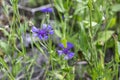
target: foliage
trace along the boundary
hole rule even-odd
[[[21,21],[21,17],[19,8],[18,3],[19,5],[19,0],[10,0],[11,8],[13,14],[11,18],[8,18],[9,30],[5,29],[5,25],[0,26],[0,32],[4,34],[2,39],[0,41],[0,69],[4,76],[3,75],[2,79],[19,80],[24,79],[22,80],[27,80],[36,79],[34,77],[36,69],[41,73],[43,69],[42,77],[37,77],[37,79],[44,80],[76,80],[74,79],[81,80],[88,78],[92,80],[119,80],[119,76],[120,70],[119,72],[120,60],[120,21],[119,16],[120,12],[119,5],[120,7],[119,1],[107,0],[53,0],[45,1],[50,3],[53,6],[39,11],[38,14],[31,17],[31,20],[26,18],[22,23]],[[32,0],[28,3],[32,6],[35,6],[35,4],[38,6],[40,2],[44,3],[44,0],[38,0],[38,3]],[[3,6],[4,13],[7,17],[9,11],[8,6],[5,6],[5,2]],[[29,20],[36,24],[29,26]],[[106,62],[106,56],[108,59],[110,55],[110,62]],[[43,17],[39,16],[39,15],[45,15]],[[89,76],[81,76],[86,74]],[[43,63],[38,60],[44,61]],[[39,17],[41,20],[39,22]],[[29,37],[26,35],[29,34]],[[26,38],[23,36],[27,36]]]

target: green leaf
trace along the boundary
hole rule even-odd
[[[111,7],[112,9],[112,11],[116,12],[120,11],[120,4],[116,4]]]
[[[2,51],[6,54],[10,53],[10,47],[7,43],[7,42],[0,40],[0,49],[2,49]]]
[[[118,49],[118,53],[120,57],[120,42],[117,42]]]
[[[3,60],[0,56],[0,64],[2,64],[2,65],[6,70],[7,71],[9,72],[7,73],[10,79],[11,80],[15,80],[13,76],[9,71],[9,67],[8,66],[4,60],[4,58]]]
[[[8,66],[4,60],[0,57],[0,64],[2,64],[5,69],[6,67],[7,71],[9,69]]]
[[[110,20],[110,21],[108,25],[107,24],[107,28],[112,28],[116,23],[116,18],[115,17],[111,19]]]
[[[65,48],[66,46],[67,48],[67,41],[64,37],[61,41]]]
[[[87,28],[90,28],[90,24],[89,21],[85,21],[85,19],[83,22],[85,26],[83,27]],[[92,21],[91,25],[93,26],[91,27],[95,27],[97,24],[97,22]]]
[[[67,67],[63,66],[61,67],[64,72],[68,72],[73,68],[71,67]]]
[[[20,63],[16,63],[13,67],[12,73],[16,76],[20,71],[21,69],[21,63],[19,62]]]
[[[86,10],[87,6],[83,6],[79,4],[76,8],[74,12],[74,15],[80,14],[81,11],[84,11],[85,8]]]
[[[0,31],[3,31],[4,35],[7,36],[10,34],[7,32],[8,31],[3,28],[0,28]]]
[[[80,42],[79,42],[81,50],[86,51],[87,51],[88,47],[88,39],[89,41],[88,34],[86,32],[84,25],[81,23],[79,23],[80,27],[81,31],[80,29],[79,36]]]
[[[116,62],[120,62],[119,58],[120,56],[120,42],[118,42],[117,37],[118,36],[114,36],[115,46],[115,60]]]
[[[65,11],[64,4],[63,6],[63,1],[61,0],[54,0],[55,2],[55,6],[58,11],[64,13]]]
[[[102,31],[98,33],[98,37],[96,41],[95,40],[95,45],[97,43],[99,45],[104,45],[104,43],[110,39],[114,32],[115,31],[108,30],[106,31]]]
[[[62,80],[63,80],[64,76],[63,76],[57,72],[54,72],[54,76],[55,75],[57,79]]]
[[[54,30],[57,36],[59,36],[61,39],[62,35],[59,30]]]

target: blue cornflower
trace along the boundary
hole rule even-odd
[[[63,44],[59,44],[59,47],[63,49],[61,50],[57,50],[58,54],[61,55],[65,55],[64,58],[65,59],[67,60],[73,58],[74,54],[74,53],[69,50],[74,47],[72,43],[68,42],[67,43],[67,47],[63,47],[65,46]]]
[[[32,28],[33,35],[36,36],[41,40],[47,40],[48,39],[48,35],[50,35],[54,34],[53,28],[49,25],[45,24],[43,24],[41,29],[39,29],[34,26]]]
[[[52,13],[53,12],[53,8],[51,7],[47,7],[46,9],[46,7],[40,10],[40,11],[44,13]]]

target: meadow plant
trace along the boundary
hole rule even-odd
[[[35,37],[36,35],[39,39],[43,40],[47,40],[48,38],[49,33],[50,35],[54,34],[54,32],[51,26],[46,24],[43,24],[42,27],[42,29],[38,29],[34,26],[32,27],[32,31],[34,35]]]
[[[11,18],[8,18],[9,22],[8,21],[9,27],[9,31],[5,29],[3,25],[0,29],[5,36],[3,40],[0,40],[0,73],[3,73],[1,80],[120,80],[120,68],[119,70],[120,62],[120,32],[118,26],[119,19],[116,17],[120,17],[117,13],[120,13],[120,9],[117,8],[120,4],[113,4],[120,2],[118,1],[89,0],[49,0],[51,7],[44,8],[38,11],[45,15],[39,22],[31,26],[28,25],[29,19],[27,19],[21,24],[21,17],[19,7],[18,5],[19,1],[17,0],[10,0],[10,7],[13,12]],[[3,2],[3,9],[6,16],[8,16],[9,9],[5,5]],[[35,22],[39,19],[33,19],[33,15],[31,21]],[[23,38],[27,36],[28,33],[30,37]],[[27,47],[26,42],[29,42]],[[31,8],[27,8],[28,11]],[[38,17],[38,15],[34,15]]]
[[[63,47],[65,46],[63,44],[59,44],[59,48],[60,47],[63,49],[61,50],[57,50],[58,54],[61,55],[65,54],[65,55],[64,59],[68,59],[66,60],[73,58],[74,57],[74,53],[69,50],[72,48],[73,48],[73,44],[69,42],[67,42],[67,47]]]

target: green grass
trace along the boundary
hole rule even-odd
[[[120,18],[120,9],[118,8],[120,5],[120,1],[118,0],[115,1],[111,0],[57,0],[53,0],[53,3],[51,0],[47,1],[54,6],[54,11],[51,13],[39,13],[30,19],[25,18],[24,22],[21,23],[21,16],[17,4],[18,6],[18,0],[10,0],[11,5],[9,6],[4,3],[3,4],[3,8],[4,13],[7,17],[9,22],[8,21],[9,27],[9,31],[5,29],[5,25],[0,26],[0,32],[4,33],[3,39],[0,40],[0,73],[4,73],[3,74],[2,80],[8,79],[9,80],[16,80],[20,78],[22,73],[22,79],[25,80],[29,80],[33,79],[33,77],[36,67],[40,69],[37,70],[43,70],[42,78],[39,79],[42,80],[42,79],[49,80],[75,80],[76,77],[77,79],[78,80],[83,80],[83,76],[85,72],[91,79],[92,80],[119,80],[119,78],[118,74],[120,74],[119,70],[120,56],[120,21],[119,16]],[[32,27],[28,24],[30,20],[34,23],[34,27],[35,26],[39,24],[41,25],[37,26],[39,28],[41,27],[43,23],[51,23],[54,30],[54,35],[50,36],[49,34],[49,38],[47,41],[41,40],[37,37],[34,37],[31,31]],[[59,56],[57,52],[58,48],[59,50],[58,44],[61,43],[66,47],[67,46],[67,42],[72,42],[70,43],[74,44],[74,49],[71,50],[75,54],[73,58],[69,60],[64,60],[64,54],[63,56]],[[27,34],[27,33],[31,36],[26,38],[30,38],[30,42],[28,42],[29,46],[27,48],[24,38]],[[105,60],[109,55],[113,55],[110,61],[106,62]],[[9,7],[11,8],[13,13],[12,17],[9,17]],[[40,63],[36,61],[40,59],[46,60],[44,62],[39,64]],[[82,61],[86,61],[88,65],[85,65],[81,64]],[[40,21],[39,19],[40,15],[44,15]],[[110,49],[113,51],[108,54],[107,50],[111,50]],[[35,3],[32,4],[32,0],[30,4],[31,6],[37,4]],[[43,58],[39,56],[40,55],[44,56],[43,57]],[[19,48],[18,46],[19,43]],[[80,53],[77,52],[82,52]],[[75,76],[78,75],[77,77]]]

